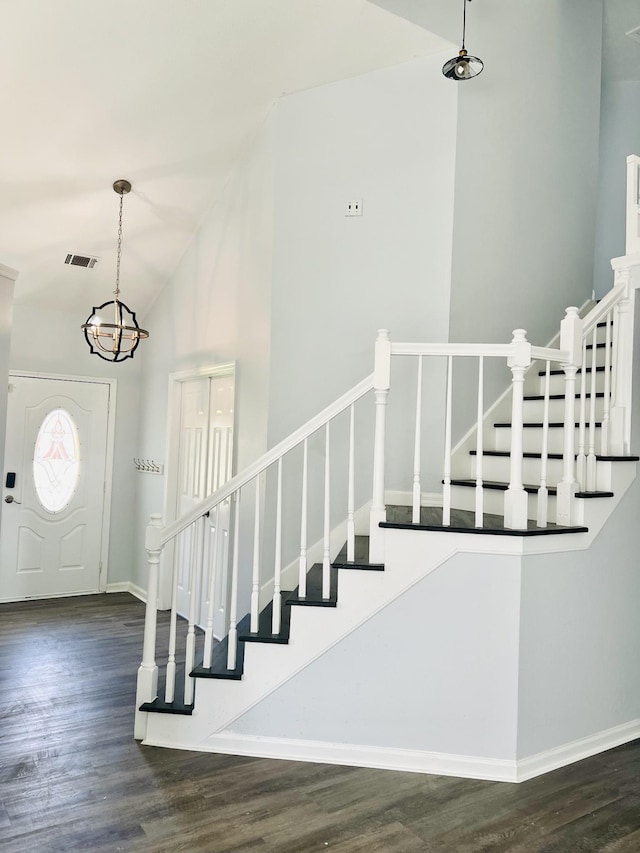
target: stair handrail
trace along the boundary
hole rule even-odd
[[[200,518],[208,513],[305,440],[362,397],[374,387],[374,373],[366,377],[278,443],[209,496],[203,499],[190,510],[163,528],[160,541],[162,547]]]
[[[583,337],[591,333],[598,323],[602,321],[613,307],[626,296],[626,283],[620,280],[583,318]]]

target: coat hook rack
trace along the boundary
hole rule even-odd
[[[153,460],[134,458],[134,466],[137,471],[145,473],[160,474],[164,474],[164,465],[158,463]]]

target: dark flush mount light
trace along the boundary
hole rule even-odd
[[[94,306],[91,314],[82,326],[86,340],[92,353],[109,362],[120,362],[132,357],[141,340],[149,337],[149,333],[138,325],[135,314],[119,299],[120,291],[119,285],[122,241],[122,227],[123,197],[131,191],[131,183],[123,178],[114,182],[113,189],[120,197],[115,291],[114,289],[115,300],[106,302],[99,306]]]
[[[449,79],[460,81],[470,79],[477,76],[482,72],[484,65],[481,59],[477,57],[469,55],[465,47],[466,23],[466,4],[471,0],[463,0],[463,22],[462,45],[458,55],[445,63],[442,70],[443,75]]]

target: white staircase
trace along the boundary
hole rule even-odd
[[[526,699],[519,695],[518,678],[526,682],[526,614],[529,605],[528,578],[536,556],[587,553],[635,482],[637,457],[631,455],[633,341],[635,293],[640,284],[640,233],[637,204],[627,214],[637,227],[628,229],[627,256],[613,262],[616,283],[608,295],[581,317],[577,308],[568,308],[555,346],[535,347],[519,329],[508,344],[439,344],[393,343],[385,331],[378,333],[373,373],[172,526],[163,527],[157,515],[148,528],[149,580],[143,659],[138,675],[136,737],[154,745],[334,761],[513,780],[518,780],[638,735],[631,721],[583,744],[581,727],[547,760],[521,752],[527,738]],[[490,691],[487,707],[468,727],[483,733],[496,725],[496,747],[479,745],[480,756],[452,750],[444,730],[455,713],[448,704],[454,692],[429,694],[423,715],[433,720],[426,741],[418,733],[407,745],[400,731],[375,743],[356,744],[347,719],[338,745],[322,736],[327,722],[303,704],[311,676],[332,660],[350,696],[350,676],[342,672],[349,650],[411,598],[433,593],[453,615],[473,595],[487,626],[505,624],[502,651],[485,632],[477,638],[479,661],[470,666],[468,646],[449,642],[450,667],[469,683],[486,666],[486,682],[502,671],[501,689]],[[405,415],[401,441],[411,434],[414,476],[405,488],[406,507],[391,507],[385,487],[387,441],[387,410],[395,362],[415,363],[415,404]],[[156,609],[161,551],[181,536],[190,564],[173,566],[173,599],[167,649],[156,649]],[[453,447],[454,364],[459,358],[475,364],[476,386],[465,390],[479,415],[475,426]],[[400,636],[393,630],[387,643],[377,634],[370,639],[370,653],[384,659],[388,648],[394,648],[394,667],[416,671],[411,655],[427,670],[441,649],[403,649]],[[196,626],[201,594],[211,603],[221,576],[228,585],[229,634],[219,643],[213,635],[213,604],[206,625]],[[442,387],[443,456],[436,453],[422,421],[432,399],[422,399],[424,387]],[[511,387],[485,412],[485,372],[488,359],[507,363],[512,375]],[[370,441],[363,420],[370,408],[373,457],[370,502],[360,500],[368,476],[358,450]],[[221,547],[217,520],[221,507],[231,505],[232,521],[229,549]],[[414,709],[412,676],[407,676],[407,731],[419,730],[420,708]],[[464,554],[466,568],[478,566],[461,589],[447,586]],[[191,589],[190,613],[179,615],[176,605],[178,580]],[[297,506],[296,557],[292,554],[291,493]],[[629,158],[629,182],[638,189],[640,158]],[[512,568],[504,589],[492,587],[506,563]],[[442,480],[442,493],[424,492],[422,483]],[[313,494],[321,493],[321,512],[316,519],[311,509]],[[281,735],[285,717],[291,730],[304,733],[290,740]],[[386,668],[379,676],[380,692],[388,691]],[[289,698],[274,720],[273,709],[284,695]],[[517,661],[504,664],[507,645]],[[168,659],[159,679],[158,656]],[[267,523],[265,509],[273,509],[273,528]],[[340,717],[339,709],[327,707],[325,714]],[[426,639],[436,618],[423,627]],[[523,624],[511,620],[517,610]],[[377,715],[370,703],[364,713]]]

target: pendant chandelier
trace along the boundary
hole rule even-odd
[[[86,340],[92,353],[107,361],[120,362],[132,357],[140,341],[149,337],[149,333],[138,325],[135,314],[119,299],[120,291],[120,270],[122,246],[123,197],[131,191],[131,183],[123,178],[114,182],[113,189],[120,196],[118,230],[115,294],[115,299],[93,308],[91,314],[82,326]]]
[[[466,10],[467,4],[471,0],[463,0],[463,22],[462,45],[458,55],[445,63],[442,69],[443,76],[456,81],[460,81],[470,79],[479,75],[483,71],[484,63],[477,57],[468,55],[465,45],[466,25]]]

